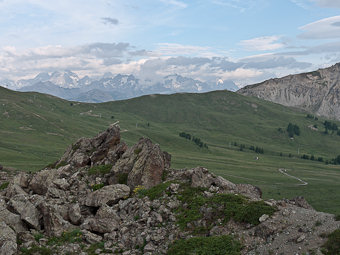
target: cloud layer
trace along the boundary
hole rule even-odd
[[[340,38],[340,16],[335,16],[331,17],[319,20],[301,27],[300,28],[303,32],[300,36],[301,38],[306,39],[325,39]]]
[[[272,54],[268,54],[235,60],[222,56],[215,56],[210,52],[210,48],[185,45],[171,44],[160,44],[158,49],[154,51],[139,50],[127,43],[94,43],[73,47],[51,46],[33,48],[22,51],[12,47],[5,47],[0,52],[0,74],[2,78],[17,79],[25,77],[30,78],[36,75],[40,72],[62,71],[68,69],[77,73],[81,76],[88,75],[92,76],[101,75],[107,72],[127,74],[133,74],[142,79],[156,80],[167,75],[173,74],[177,74],[207,82],[215,82],[220,79],[225,80],[232,80],[240,85],[245,85],[248,83],[257,82],[277,74],[275,69],[285,70],[284,74],[294,71],[295,72],[302,70],[311,66],[311,64],[297,61],[293,57],[279,56]],[[175,55],[182,52],[191,54],[179,56]],[[195,57],[188,55],[196,55]]]

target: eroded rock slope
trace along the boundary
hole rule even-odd
[[[266,100],[281,104],[286,106],[295,107],[332,119],[340,120],[340,62],[328,68],[318,70],[313,72],[291,75],[281,78],[271,79],[258,84],[246,86],[238,91],[238,93],[249,96],[254,96]]]

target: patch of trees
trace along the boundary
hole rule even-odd
[[[308,113],[306,117],[309,119],[318,120],[318,119],[315,115],[309,114]]]
[[[294,135],[295,135],[299,136],[300,134],[300,130],[299,126],[295,124],[289,123],[287,127],[287,130],[289,137],[294,137]]]
[[[338,155],[338,156],[334,158],[329,161],[327,159],[326,164],[340,165],[340,155]]]
[[[330,130],[331,131],[332,131],[333,134],[336,131],[338,131],[338,127],[336,123],[328,121],[326,121],[322,124],[324,124],[325,130],[325,134],[328,134]],[[340,135],[339,132],[336,134]]]
[[[264,149],[260,147],[252,145],[251,145],[247,148],[251,151],[254,151],[255,153],[264,154]],[[240,152],[241,151],[243,151],[248,147],[244,144],[238,144],[237,142],[233,142],[232,144],[237,147],[239,147]]]
[[[260,147],[256,146],[257,147],[251,146],[248,148],[256,153],[263,154],[264,154],[264,149]]]
[[[322,157],[317,157],[313,155],[309,156],[310,155],[303,154],[301,157],[301,159],[316,161],[322,162],[324,161]]]
[[[188,140],[190,140],[194,142],[195,144],[201,148],[205,148],[208,149],[208,145],[201,140],[201,139],[190,134],[188,133],[182,132],[178,134],[180,135],[179,136]]]

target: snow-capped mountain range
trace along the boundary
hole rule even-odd
[[[63,72],[43,73],[38,74],[35,78],[18,80],[17,82],[9,80],[0,80],[0,86],[19,91],[34,91],[53,95],[64,99],[85,102],[102,102],[126,99],[148,94],[169,94],[181,92],[201,93],[210,91],[227,89],[228,90],[235,91],[239,88],[231,81],[218,80],[217,82],[212,84],[195,80],[191,78],[187,78],[177,74],[166,76],[157,81],[145,80],[138,79],[133,75],[127,75],[107,73],[100,77],[96,78],[91,78],[87,76],[81,78],[76,74],[68,70]]]

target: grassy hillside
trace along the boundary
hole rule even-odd
[[[325,160],[333,158],[340,154],[340,137],[335,134],[323,134],[323,119],[315,120],[306,118],[306,113],[300,112],[272,103],[242,96],[232,92],[220,91],[200,94],[152,95],[129,100],[97,104],[73,103],[50,96],[34,93],[19,93],[0,88],[0,164],[28,170],[36,170],[54,161],[61,155],[68,145],[81,136],[91,136],[104,129],[111,123],[119,120],[123,138],[128,144],[133,144],[142,136],[149,137],[173,155],[172,166],[178,168],[202,165],[214,172],[236,182],[252,183],[260,187],[264,192],[265,197],[279,198],[303,195],[316,209],[340,214],[340,205],[335,203],[340,200],[340,167],[315,161],[299,159],[302,154],[314,155]],[[208,145],[208,149],[199,147],[193,142],[179,136],[179,132],[185,132],[199,138]],[[289,122],[296,124],[300,127],[301,135],[290,139],[285,131]],[[309,184],[305,186],[299,186],[300,182],[279,172],[279,168],[286,168],[289,174],[300,178]],[[248,148],[251,146],[263,148],[265,154],[257,154]],[[313,131],[309,126],[317,125],[320,131]],[[245,148],[240,152],[239,144],[244,144]],[[257,155],[260,160],[254,160]]]

